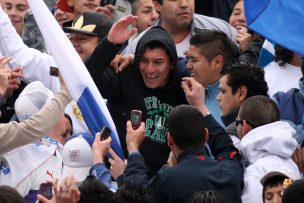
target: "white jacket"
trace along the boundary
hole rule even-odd
[[[22,67],[22,72],[24,75],[23,82],[29,83],[35,81],[41,81],[44,85],[46,87],[55,93],[59,90],[60,84],[58,77],[50,76],[50,67],[57,67],[56,63],[53,57],[46,53],[42,53],[36,49],[30,48],[25,44],[17,33],[10,20],[1,7],[0,8],[0,56],[8,56],[12,57],[12,61],[10,63],[10,67]],[[67,107],[65,111],[68,115],[69,114],[73,122],[73,127],[74,133],[78,133],[88,131],[81,114],[79,113],[79,109],[75,108],[75,103],[71,102]]]
[[[253,129],[242,138],[239,148],[245,158],[247,158],[250,164],[245,170],[244,177],[244,187],[242,197],[242,202],[247,203],[263,203],[262,196],[262,191],[263,187],[260,180],[265,174],[278,168],[284,169],[294,180],[301,178],[299,170],[297,166],[290,157],[291,157],[297,146],[294,129],[286,122],[279,121],[274,123],[269,124]]]

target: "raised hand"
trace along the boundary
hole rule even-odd
[[[109,41],[114,44],[121,44],[126,41],[137,32],[137,28],[136,28],[133,26],[138,17],[137,16],[129,15],[122,18],[115,23],[113,25],[110,31],[109,30],[108,39]]]

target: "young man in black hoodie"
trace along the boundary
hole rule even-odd
[[[128,39],[122,36],[131,36],[132,33],[127,31],[127,27],[134,17],[130,16],[123,19],[125,28],[119,33],[120,41],[112,37],[117,33],[110,32],[108,36],[95,50],[91,57],[86,61],[86,65],[92,77],[103,97],[107,99],[107,105],[116,126],[125,155],[127,155],[126,142],[125,140],[126,130],[125,126],[130,117],[131,110],[136,109],[142,111],[142,119],[146,125],[145,134],[147,138],[140,149],[140,153],[144,156],[148,168],[154,173],[166,163],[170,150],[167,145],[167,119],[170,112],[175,106],[186,103],[185,97],[180,95],[178,90],[182,91],[180,85],[180,81],[176,79],[175,75],[177,59],[177,55],[174,41],[165,29],[158,27],[153,27],[142,37],[137,46],[135,54],[135,59],[133,64],[123,72],[116,74],[112,68],[108,68],[112,60],[120,49],[118,45]],[[113,27],[118,25],[116,23]]]

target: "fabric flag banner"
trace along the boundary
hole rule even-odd
[[[304,37],[303,33],[304,33],[304,0],[244,0],[245,13],[246,17],[247,26],[252,30],[258,33],[267,39],[274,44],[278,44],[282,46],[287,48],[303,57],[304,55],[304,43],[302,43]]]
[[[112,139],[111,146],[116,153],[123,159],[124,159],[116,128],[104,101],[91,77],[82,61],[67,37],[43,1],[44,0],[28,0],[29,5],[31,10],[43,36],[47,46],[55,60],[62,76],[67,86],[70,93],[77,104],[91,133],[95,135],[96,132],[100,131],[103,126],[107,126],[111,128],[111,137]]]

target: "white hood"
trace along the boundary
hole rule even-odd
[[[252,130],[244,136],[240,143],[240,147],[239,148],[242,153],[248,160],[251,164],[260,158],[264,157],[268,155],[275,155],[279,156],[283,158],[290,158],[297,146],[297,142],[295,138],[295,131],[287,122],[280,121],[261,126]]]

